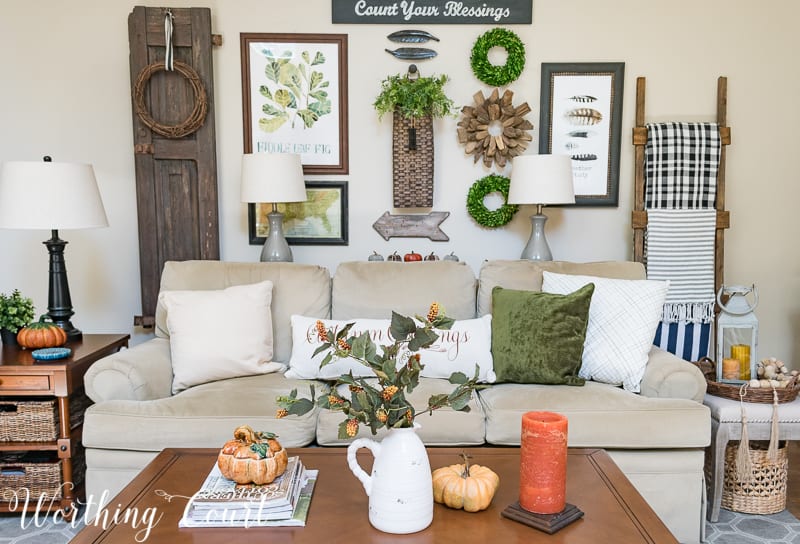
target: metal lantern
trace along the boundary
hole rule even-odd
[[[721,311],[717,321],[716,337],[717,341],[717,381],[731,383],[741,383],[756,376],[757,358],[758,324],[754,311],[758,303],[758,296],[755,286],[727,286],[722,285],[717,295],[717,301]],[[752,303],[746,298],[752,293]],[[727,303],[723,304],[723,297],[727,297]]]

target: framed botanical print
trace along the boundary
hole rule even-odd
[[[347,174],[349,170],[348,156],[347,75],[347,34],[334,34],[241,33],[240,37],[242,72],[244,153],[294,153],[300,155],[305,174]]]

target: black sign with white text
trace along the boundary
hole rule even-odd
[[[332,22],[343,24],[532,24],[532,0],[355,0],[332,0]]]

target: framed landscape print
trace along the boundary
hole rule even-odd
[[[310,34],[242,33],[240,37],[242,72],[244,153],[294,153],[300,155],[305,174],[348,174],[347,57],[347,34]]]
[[[348,186],[346,181],[306,181],[306,190],[308,197],[307,202],[283,203],[277,205],[278,211],[284,214],[284,232],[287,242],[291,245],[348,245]],[[248,204],[249,231],[249,241],[251,245],[263,245],[269,232],[267,216],[272,210],[272,204],[252,204]]]
[[[590,206],[618,206],[620,139],[624,77],[624,63],[543,63],[541,80],[540,137],[540,153],[567,154],[572,158],[575,189],[575,205]]]

